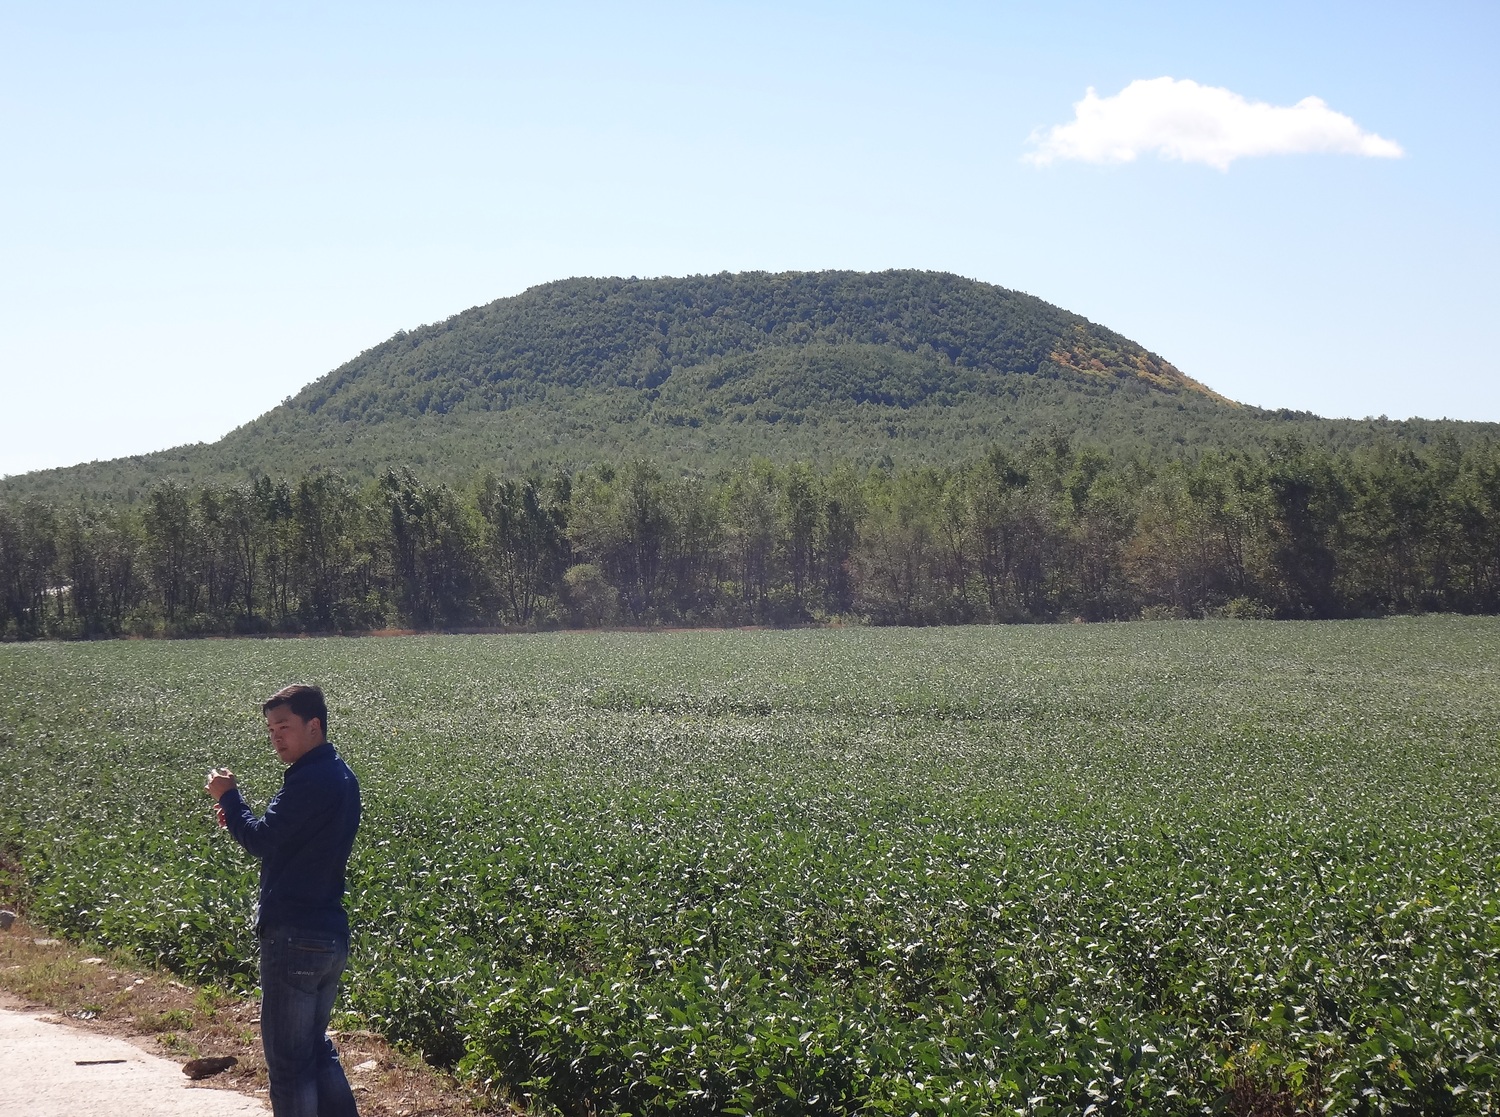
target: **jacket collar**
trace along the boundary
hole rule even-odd
[[[325,741],[311,749],[300,758],[288,767],[287,771],[290,772],[302,767],[319,763],[335,755],[335,751],[331,743],[325,739]]]

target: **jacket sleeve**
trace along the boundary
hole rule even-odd
[[[263,817],[257,818],[235,787],[221,795],[220,805],[223,810],[226,828],[233,839],[253,856],[263,860],[278,849],[296,843],[316,821],[318,798],[316,788],[294,783],[283,787],[271,801]]]

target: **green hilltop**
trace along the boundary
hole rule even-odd
[[[390,465],[407,465],[426,479],[458,481],[490,468],[503,474],[645,457],[685,471],[707,472],[757,456],[784,462],[916,465],[952,462],[1052,433],[1133,453],[1189,457],[1202,446],[1241,448],[1288,435],[1331,448],[1362,444],[1388,433],[1427,442],[1444,430],[1462,438],[1500,430],[1493,424],[1324,420],[1308,414],[1259,410],[1228,401],[1134,341],[1032,296],[947,273],[909,271],[749,273],[655,279],[577,278],[549,283],[393,337],[327,374],[264,415],[215,442],[0,479],[0,494],[133,500],[164,479],[203,483],[331,470],[356,478],[374,477]]]

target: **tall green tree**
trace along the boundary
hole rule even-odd
[[[745,619],[761,621],[769,620],[771,595],[776,581],[775,561],[778,537],[777,506],[774,471],[768,462],[757,461],[747,470],[733,474],[721,491],[723,513],[725,558],[731,581],[737,587],[738,607]]]
[[[142,539],[132,517],[120,511],[74,508],[61,511],[57,519],[57,571],[66,581],[76,624],[76,635],[86,638],[97,636],[115,636],[123,633],[128,615],[140,604],[142,587],[137,564]]]
[[[416,628],[451,627],[474,623],[479,619],[477,605],[478,529],[453,491],[445,486],[427,486],[418,481],[409,470],[388,470],[381,478],[379,490],[386,509],[393,569],[400,616]]]
[[[1336,592],[1337,561],[1333,535],[1348,495],[1343,480],[1330,457],[1295,442],[1287,442],[1275,448],[1267,459],[1265,478],[1269,507],[1268,534],[1269,540],[1267,588],[1275,599],[1278,610],[1283,616],[1332,617],[1341,614],[1340,602]]]
[[[610,584],[616,588],[629,615],[638,622],[648,622],[670,614],[670,601],[664,600],[665,580],[676,526],[662,474],[655,464],[637,460],[618,471],[605,467],[587,473],[572,489],[572,517],[567,534],[581,557],[599,567]]]
[[[169,627],[198,612],[202,586],[201,579],[202,521],[195,512],[194,504],[187,489],[173,481],[154,487],[148,495],[143,516],[147,568],[166,622]]]
[[[509,624],[528,625],[534,620],[539,601],[557,596],[567,552],[563,510],[546,505],[541,487],[535,479],[503,481],[488,473],[478,486],[477,505],[482,522],[481,539],[482,564],[498,606],[500,618]]]
[[[320,632],[357,626],[369,620],[370,587],[367,575],[372,562],[365,517],[358,491],[337,475],[320,472],[300,479],[290,494],[291,546],[297,590],[297,605],[303,626]]]
[[[57,557],[57,520],[53,507],[44,501],[27,500],[8,507],[0,507],[0,625],[13,638],[30,639],[47,633],[53,611],[63,608],[59,597],[64,588],[54,580],[54,567]]]

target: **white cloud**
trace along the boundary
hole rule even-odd
[[[1113,97],[1100,98],[1092,87],[1075,107],[1075,120],[1032,135],[1038,149],[1024,157],[1028,162],[1044,166],[1061,159],[1110,164],[1133,161],[1142,153],[1155,152],[1162,158],[1204,163],[1223,171],[1237,158],[1278,154],[1333,153],[1392,158],[1404,155],[1399,144],[1363,130],[1349,117],[1330,109],[1322,99],[1310,96],[1289,107],[1249,101],[1228,89],[1162,77],[1134,81]]]

